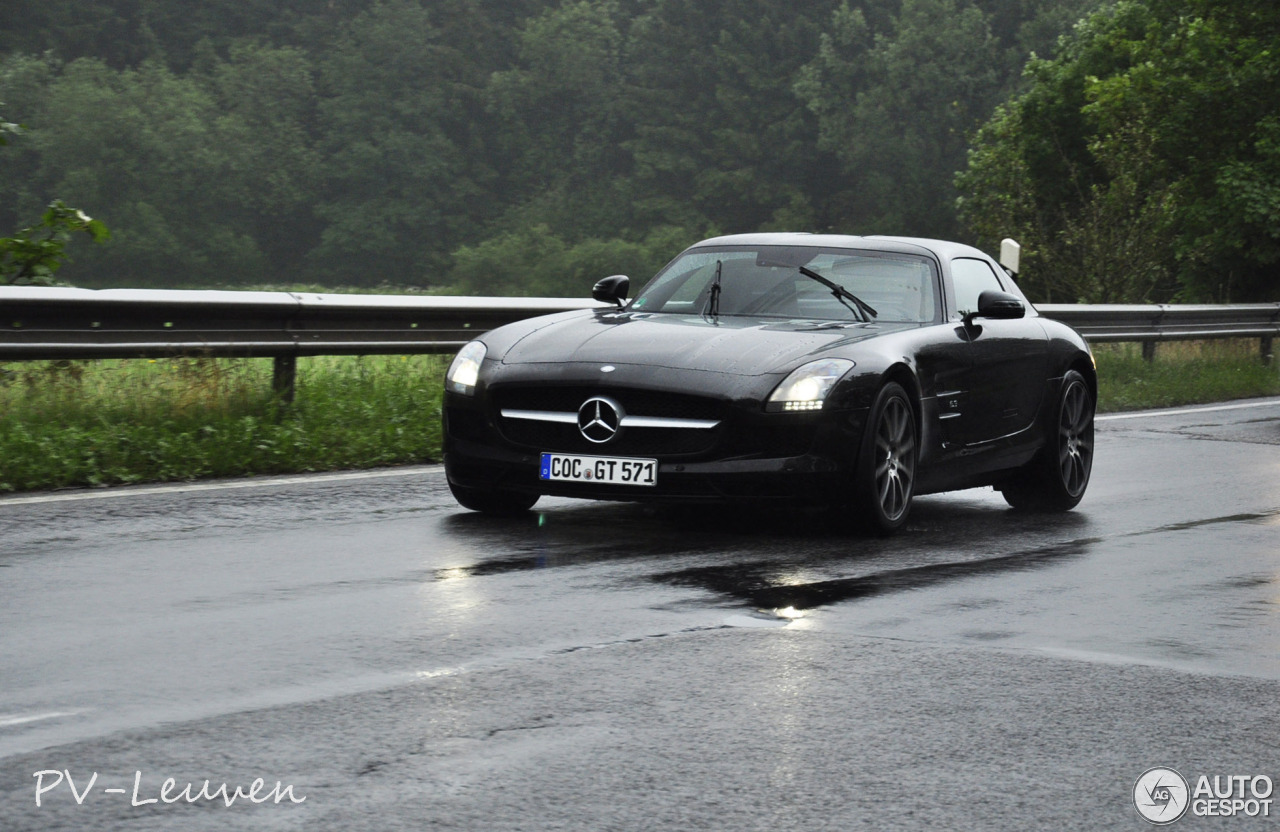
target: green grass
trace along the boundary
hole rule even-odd
[[[241,360],[196,358],[147,361],[29,362],[0,364],[0,492],[356,468],[439,460],[441,384],[448,358],[438,356],[301,358],[298,367],[297,399],[285,408],[271,396],[271,361],[263,359]],[[1100,345],[1096,350],[1100,380],[1100,409],[1106,412],[1280,394],[1280,371],[1257,360],[1257,341],[1161,344],[1154,362],[1144,362],[1137,344]]]
[[[1094,347],[1099,377],[1099,411],[1117,411],[1167,407],[1253,397],[1280,395],[1280,371],[1275,364],[1265,365],[1259,359],[1258,340],[1238,341],[1178,342],[1159,344],[1153,362],[1144,361],[1138,344],[1102,344]]]
[[[33,362],[0,364],[0,491],[177,480],[366,467],[438,460],[440,444],[440,400],[446,359],[437,355],[299,359],[296,403],[284,408],[271,396],[271,360],[202,358],[153,361]]]

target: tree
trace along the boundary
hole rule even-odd
[[[688,241],[721,231],[818,230],[956,234],[953,179],[969,135],[1013,86],[1030,49],[1051,56],[1054,36],[1093,0],[800,0],[330,0],[211,0],[196,7],[178,0],[14,0],[0,9],[0,94],[30,126],[29,136],[0,157],[0,229],[24,224],[54,195],[88,206],[114,229],[111,242],[81,256],[60,275],[93,285],[182,286],[307,283],[485,288],[477,252],[504,253],[564,247],[563,284],[531,264],[529,285],[568,286],[609,251],[641,273]],[[1255,187],[1267,157],[1222,172],[1238,199],[1209,209],[1263,216],[1271,209],[1268,193]],[[1148,141],[1150,170],[1124,186],[1135,195],[1149,192],[1163,150]],[[1088,192],[1104,167],[1091,161],[1074,191]],[[1094,225],[1121,214],[1118,189]],[[1091,160],[1088,140],[1079,139],[1072,163]]]
[[[570,244],[545,225],[534,225],[496,235],[474,246],[462,246],[454,254],[453,274],[457,289],[463,293],[568,297],[582,297],[598,279],[611,274],[625,273],[641,284],[678,251],[695,241],[680,229],[665,227],[654,229],[644,240],[590,239]]]
[[[219,215],[250,235],[263,258],[265,271],[279,280],[305,280],[304,262],[318,241],[322,225],[313,208],[323,181],[324,160],[315,140],[318,101],[311,58],[300,49],[243,42],[232,46],[226,60],[214,60],[205,65],[201,84],[211,91],[219,111],[211,128],[226,151],[221,172],[223,209]]]
[[[792,90],[798,72],[818,47],[821,25],[833,8],[833,0],[805,0],[784,4],[760,0],[657,0],[630,24],[627,44],[628,86],[624,105],[632,115],[634,136],[626,145],[633,159],[638,221],[643,227],[664,224],[690,228],[716,227],[729,231],[778,229],[805,230],[829,226],[826,208],[831,186],[832,157],[817,148],[818,122]]]
[[[841,188],[834,210],[844,231],[956,237],[954,171],[963,166],[970,136],[1018,83],[1018,71],[1033,50],[1052,51],[1058,32],[1097,0],[904,0],[854,5],[844,3],[833,12],[814,56],[799,74],[794,90],[818,118],[818,146],[838,158]]]
[[[818,116],[821,132],[819,146],[836,154],[848,182],[844,217],[856,231],[946,237],[955,235],[954,193],[949,174],[963,163],[967,134],[992,110],[1001,91],[1001,75],[991,58],[1000,52],[983,11],[955,0],[906,0],[885,31],[874,31],[861,10],[844,5],[835,14],[816,57],[806,68],[796,89]]]
[[[1040,296],[1065,299],[1186,300],[1258,299],[1280,295],[1274,264],[1280,260],[1280,100],[1276,82],[1280,75],[1280,7],[1254,0],[1127,0],[1094,15],[1070,37],[1060,57],[1028,64],[1029,89],[1002,108],[980,133],[959,184],[965,196],[961,211],[967,225],[988,242],[1016,230],[1027,244],[1027,281]]]
[[[32,118],[31,142],[39,154],[39,166],[33,175],[34,187],[82,204],[99,206],[96,212],[115,230],[112,243],[80,261],[76,272],[92,270],[101,283],[137,286],[261,281],[266,274],[264,257],[249,228],[227,209],[237,196],[235,145],[222,130],[221,111],[215,96],[195,79],[178,76],[157,63],[148,63],[136,70],[115,71],[98,60],[83,59],[69,64],[49,87],[43,109]]]
[[[410,0],[389,0],[358,16],[341,32],[320,65],[322,86],[318,113],[325,128],[319,147],[325,155],[326,176],[315,212],[326,223],[308,262],[322,278],[349,283],[434,284],[447,267],[449,253],[499,212],[486,187],[495,178],[487,153],[489,131],[480,90],[489,73],[479,58],[499,51],[479,0],[449,0],[428,5]]]
[[[622,34],[616,22],[621,13],[613,0],[572,0],[527,19],[516,33],[515,66],[492,75],[484,92],[487,109],[498,129],[495,134],[493,161],[508,207],[499,224],[525,226],[550,225],[569,238],[616,235],[632,223],[632,164],[624,146],[630,136],[631,119],[626,109]]]
[[[163,62],[170,70],[185,73],[197,60],[203,42],[225,55],[238,41],[264,37],[277,45],[297,45],[296,40],[313,38],[339,21],[347,21],[372,4],[370,0],[326,0],[322,4],[309,0],[202,0],[196,4],[185,0],[8,0],[0,6],[0,54],[52,54],[56,59],[68,63],[81,58],[95,58],[116,69],[136,68],[147,60]]]

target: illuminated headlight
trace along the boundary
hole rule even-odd
[[[480,367],[486,353],[486,346],[479,341],[472,341],[465,345],[454,358],[446,374],[446,390],[470,397],[475,393]]]
[[[791,372],[772,392],[766,404],[766,411],[773,412],[815,411],[822,409],[827,396],[842,376],[855,366],[853,361],[842,359],[824,359],[806,364]]]

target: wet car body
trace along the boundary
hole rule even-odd
[[[751,234],[704,240],[672,263],[693,262],[727,288],[733,269],[757,279],[762,272],[800,299],[788,297],[787,314],[707,314],[708,292],[663,287],[693,277],[662,271],[629,305],[544,316],[501,327],[481,337],[485,350],[469,395],[447,388],[444,405],[444,452],[449,481],[465,506],[469,495],[506,494],[494,508],[516,508],[542,494],[599,499],[665,501],[784,500],[838,504],[860,491],[880,489],[866,466],[901,467],[907,506],[914,495],[985,485],[1007,486],[1052,475],[1054,455],[1065,472],[1069,453],[1088,454],[1078,492],[1058,508],[1074,507],[1087,483],[1097,379],[1088,346],[1070,327],[1039,316],[1006,272],[986,254],[965,245],[929,240],[789,234]],[[916,275],[908,299],[871,317],[821,286],[800,275],[792,286],[790,271],[821,260],[832,273],[844,268],[874,294],[876,272]],[[656,461],[654,485],[546,480],[540,468],[547,453]],[[848,365],[814,409],[780,410],[769,398],[800,369],[833,359],[836,370]],[[868,420],[894,421],[877,404],[891,386],[899,424],[910,410],[899,452],[876,455]],[[582,428],[595,415],[593,407],[625,414],[616,432],[601,441]],[[1079,424],[1069,449],[1062,439],[1064,380],[1070,378]],[[978,284],[991,288],[982,298],[1020,311],[969,316]],[[889,530],[905,521],[905,512],[877,523]],[[1025,504],[1048,504],[1037,484]],[[690,301],[673,300],[684,290]]]

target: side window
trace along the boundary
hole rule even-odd
[[[951,261],[951,269],[956,298],[956,305],[961,315],[976,310],[978,298],[981,292],[988,290],[1005,291],[991,267],[985,261],[969,258],[958,258]]]

